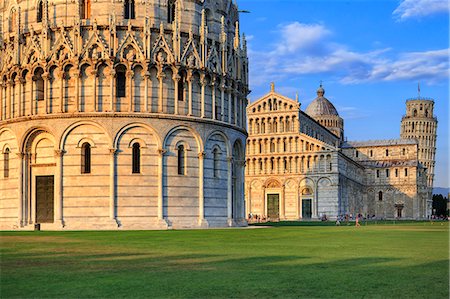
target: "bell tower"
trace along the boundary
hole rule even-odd
[[[416,98],[410,99],[406,101],[406,114],[403,118],[401,124],[401,138],[406,139],[417,139],[419,144],[418,149],[418,157],[419,161],[427,170],[427,186],[432,189],[433,187],[435,164],[436,145],[438,120],[434,115],[434,100],[432,99],[424,98],[420,96],[420,87],[419,89],[419,96]]]

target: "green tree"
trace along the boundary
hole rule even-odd
[[[447,203],[448,199],[442,195],[440,194],[435,194],[432,199],[433,201],[432,207],[433,209],[433,214],[439,216],[443,215],[444,216],[448,216]]]

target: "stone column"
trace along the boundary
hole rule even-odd
[[[50,73],[46,72],[42,74],[42,76],[44,83],[44,98],[45,114],[48,114],[49,112],[49,107],[48,90],[48,84],[49,74]]]
[[[225,88],[226,88],[224,84],[221,84],[220,88],[221,92],[221,115],[220,119],[223,123],[225,120],[225,112],[224,108],[225,104]]]
[[[227,162],[228,170],[227,175],[228,173],[227,188],[227,209],[228,221],[228,225],[231,226],[233,225],[232,210],[232,199],[233,195],[232,194],[233,190],[232,186],[233,182],[232,174],[233,162],[233,158],[232,156],[227,158]]]
[[[17,115],[18,117],[22,116],[22,107],[23,89],[24,79],[18,76],[18,77],[16,80],[16,84],[18,87],[18,102],[17,109],[18,111]]]
[[[116,161],[117,149],[113,148],[111,149],[110,150],[110,200],[110,209],[109,213],[110,215],[110,219],[117,222],[116,215]]]
[[[3,82],[0,82],[0,120],[3,120],[3,105],[4,101],[3,96],[4,90],[4,86]]]
[[[111,78],[110,84],[110,88],[111,88],[110,92],[111,96],[110,109],[111,112],[115,112],[116,109],[115,108],[116,90],[116,85],[115,87],[116,79],[116,74],[115,69],[112,69],[111,71],[110,80]],[[147,84],[147,81],[146,82]]]
[[[205,152],[202,152],[198,154],[199,162],[198,166],[199,168],[199,199],[198,197],[199,205],[199,217],[198,222],[199,226],[204,227],[208,227],[208,223],[206,219],[205,220],[204,201],[204,160],[206,155]]]
[[[233,90],[233,94],[234,108],[234,125],[238,126],[238,117],[239,119],[238,112],[239,107],[238,102],[238,95],[236,90]]]
[[[233,99],[232,90],[230,87],[227,91],[228,91],[228,122],[230,125],[232,122],[232,112],[233,114],[232,107],[232,103]]]
[[[64,82],[65,76],[63,71],[62,70],[58,73],[58,77],[60,84],[60,99],[59,97],[60,102],[59,106],[60,106],[59,112],[62,113],[64,112]]]
[[[215,120],[216,120],[216,87],[215,78],[213,78],[211,83],[212,95],[212,119]]]
[[[285,195],[285,185],[283,185],[282,188],[281,192],[280,209],[280,218],[281,220],[285,220],[285,209],[286,203],[285,205],[286,200]]]
[[[145,85],[144,100],[144,104],[143,111],[144,113],[148,112],[149,96],[149,90],[148,92],[149,84],[149,80],[151,75],[150,72],[147,71],[145,74]]]
[[[263,186],[262,190],[263,192],[262,191],[263,196],[262,201],[262,211],[263,215],[261,216],[267,216],[267,212],[266,195],[266,186]]]
[[[158,100],[158,113],[163,113],[163,80],[165,76],[162,70],[161,69],[158,73],[157,77],[159,81],[159,85]]]
[[[251,185],[249,185],[248,190],[248,194],[247,199],[248,197],[247,206],[246,213],[247,215],[251,213],[252,211],[252,198],[251,193],[252,195],[252,189]]]
[[[157,225],[162,227],[163,228],[167,228],[168,226],[167,222],[164,219],[164,197],[163,199],[164,193],[164,157],[167,151],[163,149],[159,149],[158,152],[159,155],[158,160],[159,160],[158,165],[158,202],[157,221]]]
[[[186,79],[188,83],[188,116],[192,116],[193,115],[193,111],[192,92],[192,71],[189,70],[187,73]]]
[[[205,75],[206,74],[202,73],[200,78],[201,90],[201,117],[204,118],[205,118],[205,88],[206,82]]]
[[[7,92],[7,97],[5,101],[6,105],[5,110],[5,118],[7,119],[11,118],[11,103],[12,99],[11,90],[12,82],[13,81],[9,80],[7,82],[7,88],[6,86]]]
[[[133,102],[134,102],[133,86],[134,72],[132,71],[127,71],[126,74],[127,85],[128,95],[128,103],[129,101],[128,110],[129,112],[133,112],[134,110]],[[161,93],[160,98],[162,98],[162,94]],[[162,105],[161,106],[162,108]]]
[[[60,150],[56,150],[55,153],[56,166],[55,169],[55,184],[54,188],[55,192],[55,215],[56,221],[64,227],[63,212],[63,156],[66,151]]]
[[[173,79],[174,83],[174,114],[177,115],[179,114],[179,110],[178,106],[179,102],[179,81],[181,80],[181,76],[176,73],[175,73],[172,79]]]
[[[96,69],[93,69],[91,73],[90,73],[92,77],[93,83],[93,107],[94,105],[93,110],[95,112],[97,112],[97,102],[98,104],[97,91],[98,87],[97,86],[97,76],[98,74]]]
[[[80,77],[81,73],[79,70],[75,70],[73,74],[74,74],[75,82],[75,112],[79,112],[81,111],[80,102]]]
[[[24,224],[24,210],[25,212],[24,205],[24,157],[25,157],[24,153],[17,153],[19,159],[18,187],[18,208],[19,206],[18,213],[18,226],[23,228]]]

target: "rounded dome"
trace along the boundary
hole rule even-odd
[[[312,117],[323,116],[328,116],[330,115],[339,116],[338,112],[334,106],[329,100],[324,97],[325,91],[322,87],[321,85],[320,87],[317,91],[317,93],[318,97],[307,107],[305,111],[308,115]]]

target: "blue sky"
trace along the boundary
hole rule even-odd
[[[318,0],[314,1],[292,0],[238,0],[239,10],[249,10],[251,14],[241,14],[241,31],[246,34],[249,46],[251,102],[269,92],[270,82],[274,81],[278,92],[294,99],[298,92],[303,111],[315,97],[315,93],[322,80],[326,92],[325,96],[334,103],[345,122],[345,134],[349,140],[389,139],[399,138],[401,117],[405,114],[405,101],[418,95],[417,87],[420,82],[422,96],[435,99],[435,114],[439,120],[435,187],[450,187],[448,171],[449,166],[449,9],[447,0],[388,0],[368,1]]]

